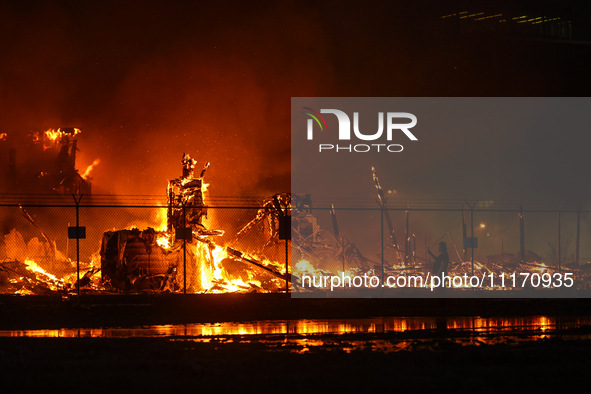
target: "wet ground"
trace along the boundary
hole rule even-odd
[[[460,316],[456,317],[384,317],[357,319],[321,319],[277,320],[162,325],[123,328],[73,328],[17,330],[0,330],[0,337],[21,338],[164,338],[174,341],[190,341],[204,343],[216,342],[223,343],[259,343],[267,346],[269,351],[289,351],[298,353],[336,347],[347,352],[365,349],[382,352],[388,352],[430,347],[430,341],[446,340],[461,345],[485,345],[543,340],[553,338],[565,340],[589,340],[587,330],[591,330],[591,317],[564,316],[496,317],[489,318]]]
[[[591,315],[586,300],[513,301],[426,301],[318,300],[293,302],[277,297],[243,297],[157,299],[133,298],[89,299],[85,302],[39,299],[0,300],[0,392],[60,392],[64,393],[147,392],[369,392],[378,390],[392,392],[566,392],[588,386],[588,372],[591,367]],[[372,318],[374,312],[394,310],[400,313]],[[536,314],[540,309],[555,313]],[[262,316],[256,320],[241,317]]]
[[[271,392],[364,392],[378,390],[418,392],[436,390],[460,392],[556,392],[587,383],[587,372],[591,366],[591,317],[564,317],[532,316],[503,318],[457,317],[387,317],[345,320],[338,319],[236,322],[153,326],[129,328],[19,330],[0,330],[0,370],[3,376],[2,392],[171,392],[175,391],[218,392],[252,391]]]

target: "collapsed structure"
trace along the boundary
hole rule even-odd
[[[49,129],[44,132],[31,132],[25,135],[17,133],[0,133],[0,156],[9,159],[2,165],[6,165],[4,175],[7,189],[14,193],[50,193],[71,194],[91,194],[91,184],[86,173],[80,174],[76,166],[77,141],[76,136],[82,132],[77,128],[59,128],[57,129]]]

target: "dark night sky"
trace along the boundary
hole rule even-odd
[[[409,6],[386,1],[370,2],[173,2],[145,1],[101,2],[62,1],[0,2],[0,132],[18,133],[64,126],[81,127],[79,169],[100,157],[101,163],[93,172],[95,193],[134,194],[164,194],[167,179],[179,176],[181,152],[191,153],[200,163],[212,162],[206,181],[212,183],[212,195],[269,195],[290,189],[290,98],[310,96],[391,96],[588,96],[591,86],[588,73],[591,45],[587,27],[588,9],[582,2],[536,2],[537,6],[566,8],[573,15],[573,36],[578,42],[559,42],[463,33],[441,30],[439,16],[463,7],[478,10],[478,3],[451,2],[436,9],[425,3]],[[587,182],[587,153],[591,138],[587,135],[571,135],[561,130],[566,137],[559,140],[556,135],[517,135],[500,151],[506,170],[502,175],[507,199],[541,199],[587,202],[591,193],[591,182]],[[474,158],[483,158],[478,151],[472,157],[462,135],[454,135],[451,140],[465,142],[449,145],[450,165],[443,174],[439,165],[422,169],[423,179],[381,175],[399,189],[413,191],[417,196],[430,187],[440,188],[442,197],[464,198],[445,176]],[[532,187],[512,195],[511,190],[525,177]],[[429,157],[437,152],[422,152]]]

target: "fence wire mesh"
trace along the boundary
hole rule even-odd
[[[286,281],[292,292],[308,291],[312,288],[299,280],[304,273],[319,273],[323,275],[375,275],[423,274],[433,271],[433,260],[429,252],[437,254],[438,243],[445,242],[450,260],[450,273],[472,272],[473,266],[480,272],[508,271],[518,266],[542,273],[565,271],[576,273],[581,288],[589,287],[588,273],[591,261],[591,211],[560,210],[478,209],[418,209],[316,208],[292,213],[292,241],[279,238],[279,213],[256,206],[242,207],[208,207],[202,224],[206,230],[220,230],[214,235],[206,233],[183,240],[173,229],[167,229],[166,206],[142,206],[80,205],[78,223],[86,228],[86,237],[79,240],[68,238],[68,227],[76,226],[76,207],[72,205],[6,205],[0,205],[3,232],[0,241],[0,294],[75,294],[80,286],[81,292],[161,292],[192,293],[241,292],[281,292],[287,290]],[[464,241],[471,237],[477,238],[478,246],[472,250]]]
[[[68,228],[76,226],[76,206],[6,205],[0,207],[3,234],[0,240],[0,294],[76,294],[79,282],[81,292],[161,292],[192,293],[243,292],[274,292],[285,291],[286,241],[278,239],[274,231],[274,218],[265,216],[258,218],[260,207],[223,207],[209,208],[203,220],[203,233],[195,233],[184,241],[173,229],[167,229],[167,207],[145,206],[79,206],[78,219],[79,227],[85,227],[85,237],[80,240],[69,238]]]

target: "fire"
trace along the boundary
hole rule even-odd
[[[224,235],[224,231],[213,229],[205,221],[207,213],[204,195],[209,184],[203,182],[203,176],[210,163],[205,164],[200,173],[195,173],[195,161],[188,155],[183,155],[183,175],[169,183],[166,203],[159,204],[150,220],[127,230],[112,230],[104,233],[101,250],[90,257],[87,262],[81,262],[80,280],[79,285],[87,291],[130,291],[134,292],[153,291],[187,292],[191,293],[268,292],[282,291],[291,277],[285,270],[285,265],[276,261],[275,252],[266,256],[262,250],[246,253],[234,248],[231,240],[228,244],[217,243],[213,237]],[[34,260],[27,252],[27,245],[21,238],[14,235],[15,252],[11,254],[11,261],[0,263],[0,271],[3,264],[11,269],[11,292],[19,294],[40,294],[56,292],[67,293],[77,291],[77,273],[70,260],[55,251],[43,260]],[[80,130],[66,129],[49,130],[45,133],[38,133],[39,143],[74,144],[68,137],[78,134]],[[81,176],[86,179],[100,160],[96,159]],[[121,272],[122,260],[126,268]],[[108,242],[112,239],[126,242]],[[51,266],[51,273],[44,270]]]
[[[82,176],[83,179],[88,180],[88,178],[91,172],[94,168],[96,166],[100,163],[100,159],[95,159],[92,164],[88,166]]]
[[[168,250],[172,247],[174,242],[173,235],[167,231],[167,213],[166,208],[156,210],[156,215],[155,219],[156,225],[154,226],[159,232],[155,242],[163,249]],[[157,205],[161,206],[162,205],[159,201]]]
[[[59,291],[65,289],[66,280],[58,278],[54,275],[46,271],[31,259],[26,259],[24,262],[27,270],[34,274],[36,280],[46,285],[50,290],[55,291]],[[30,289],[22,288],[15,293],[17,294],[24,295],[29,294],[33,294]],[[21,282],[24,278],[20,278]]]
[[[229,253],[226,247],[220,246],[210,241],[208,242],[198,242],[188,245],[187,254],[191,256],[191,259],[187,258],[187,286],[192,292],[207,293],[250,292],[254,290],[271,291],[270,289],[265,290],[263,284],[258,278],[259,273],[250,267],[239,274],[228,270],[227,262],[237,262],[236,258]],[[273,265],[270,261],[262,259],[261,263],[266,266]]]
[[[305,273],[311,275],[316,275],[321,274],[321,272],[313,267],[313,266],[309,261],[305,260],[301,260],[295,265],[295,269],[294,271],[300,275]]]
[[[215,268],[213,275],[214,281],[223,282],[225,281],[224,286],[224,292],[239,292],[252,289],[252,285],[260,288],[262,285],[260,281],[254,278],[254,272],[248,270],[248,284],[241,277],[235,278],[237,277],[232,278],[229,273],[222,268],[221,261],[232,257],[228,253],[226,248],[216,245],[212,252]]]
[[[33,142],[37,142],[41,141],[43,144],[43,151],[51,148],[62,142],[65,138],[70,137],[74,137],[82,132],[77,128],[67,129],[63,129],[59,128],[57,129],[50,128],[41,134],[37,132],[33,132],[29,135],[32,137]]]
[[[157,229],[160,231],[167,231],[167,215],[166,206],[161,204],[159,201],[157,204],[159,206],[163,206],[163,208],[156,211],[156,217],[155,219],[157,223],[155,227]]]
[[[47,272],[39,266],[32,260],[27,259],[26,261],[25,259],[25,264],[27,265],[27,269],[32,272],[40,274],[46,277],[51,280],[55,281],[59,281],[59,279],[53,275]]]
[[[156,238],[157,245],[166,250],[170,249],[172,245],[172,235],[167,233],[162,233]]]
[[[62,131],[61,128],[56,129],[58,130],[53,129],[49,129],[43,133],[46,140],[55,141],[59,142],[60,139],[66,135],[70,135],[73,137],[77,135],[82,131],[78,128],[74,128],[74,133],[72,134]]]
[[[6,141],[7,139],[7,133],[0,133],[0,141]]]

